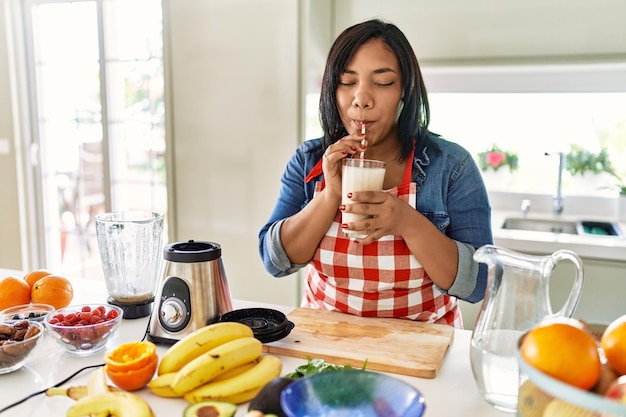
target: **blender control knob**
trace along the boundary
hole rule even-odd
[[[161,310],[161,321],[165,323],[169,327],[175,327],[183,321],[184,321],[186,314],[186,308],[184,304],[179,300],[174,298],[169,298],[162,303]]]

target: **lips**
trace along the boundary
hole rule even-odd
[[[359,132],[360,132],[363,124],[365,124],[366,129],[370,129],[369,128],[372,123],[372,121],[362,120],[354,120],[353,122]]]

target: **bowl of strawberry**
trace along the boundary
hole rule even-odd
[[[48,332],[56,342],[72,354],[81,355],[89,355],[102,349],[117,330],[123,317],[123,310],[117,306],[106,304],[85,304],[70,306],[56,310],[48,314],[43,321]]]

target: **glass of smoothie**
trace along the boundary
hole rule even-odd
[[[381,161],[355,158],[347,158],[342,161],[342,204],[347,205],[354,203],[346,197],[349,192],[367,191],[382,191],[385,174],[386,166],[385,162]],[[342,212],[342,223],[349,223],[368,218],[368,215],[355,214]],[[344,235],[354,238],[364,238],[366,235],[366,231],[344,230]]]

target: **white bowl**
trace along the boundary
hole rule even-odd
[[[20,320],[28,320],[42,322],[46,315],[55,310],[54,307],[48,304],[29,303],[31,304],[24,304],[6,308],[0,312],[0,320],[7,322],[14,322]]]
[[[0,347],[0,374],[3,374],[15,371],[23,367],[35,351],[37,347],[43,339],[44,331],[43,325],[34,321],[23,320],[19,321],[2,323],[2,334],[8,337]],[[7,331],[9,327],[15,332],[11,336],[7,336]]]
[[[120,324],[123,317],[123,313],[122,309],[116,306],[107,304],[84,304],[82,305],[75,305],[53,311],[45,317],[44,323],[48,332],[58,344],[65,348],[69,352],[78,355],[89,355],[94,353],[105,347],[106,343],[116,332]],[[110,314],[115,316],[93,324],[88,324],[92,321],[86,319],[88,315],[90,319],[96,315],[92,312],[97,309],[104,309],[106,315]],[[72,314],[84,317],[84,322],[69,320]]]

